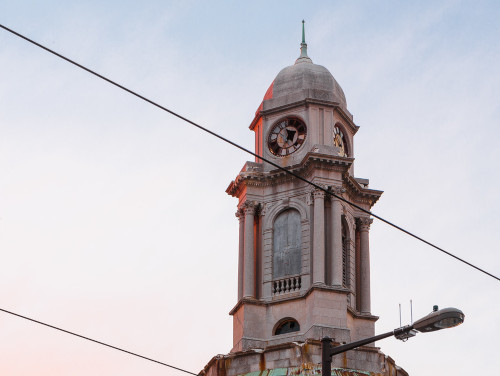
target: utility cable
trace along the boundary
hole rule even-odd
[[[28,317],[19,314],[0,308],[0,311],[34,322],[38,324],[43,325],[80,338],[102,345],[143,359],[177,370],[185,373],[193,375],[198,376],[198,374],[182,369],[148,357],[120,348],[97,340],[63,329]]]
[[[153,101],[143,96],[132,90],[125,87],[98,73],[52,50],[1,24],[0,27],[9,32],[37,46],[58,57],[127,92],[178,118],[223,141],[243,151],[300,180],[324,192],[328,195],[332,196],[389,225],[447,255],[487,275],[495,279],[500,282],[500,278],[469,262],[424,239],[401,227],[365,209],[354,203],[349,201],[329,190],[304,178],[293,172],[269,160],[210,130]]]

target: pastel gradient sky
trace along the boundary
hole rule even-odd
[[[373,211],[499,276],[500,208],[498,192],[500,184],[500,5],[494,1],[357,1],[277,2],[125,1],[5,1],[0,1],[0,22],[249,148],[253,148],[253,133],[247,128],[268,86],[280,70],[298,58],[302,18],[306,20],[308,52],[313,61],[328,68],[345,91],[349,109],[360,129],[355,138],[356,176],[370,179],[370,187],[386,191]],[[228,313],[236,302],[238,222],[234,215],[237,201],[224,192],[227,186],[251,157],[0,29],[0,307],[62,327],[198,373],[213,355],[229,352],[232,344],[232,321]],[[375,220],[371,232],[372,284],[372,312],[380,317],[376,327],[379,334],[399,326],[398,303],[403,305],[403,323],[409,322],[409,299],[416,319],[430,312],[433,305],[458,307],[466,313],[466,323],[456,329],[418,336],[405,343],[389,338],[377,344],[413,376],[438,374],[462,376],[500,369],[497,347],[500,325],[500,283]],[[0,313],[0,375],[178,375],[182,373]]]

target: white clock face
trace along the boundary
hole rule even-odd
[[[296,118],[287,118],[278,122],[272,127],[268,137],[268,147],[271,153],[277,156],[282,157],[292,154],[300,148],[304,142],[306,137],[307,131],[306,125],[300,120]]]
[[[333,136],[333,144],[340,149],[339,152],[339,156],[344,157],[348,157],[348,153],[347,144],[344,134],[341,129],[337,126],[334,127]]]

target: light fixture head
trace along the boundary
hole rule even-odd
[[[428,315],[418,320],[413,324],[413,328],[418,331],[423,333],[428,332],[449,328],[462,324],[464,321],[465,315],[461,310],[454,308],[444,308],[446,309],[436,310]]]

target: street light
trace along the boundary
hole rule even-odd
[[[398,339],[404,340],[416,335],[417,331],[423,333],[435,331],[456,326],[463,323],[465,316],[461,310],[454,308],[446,308],[439,311],[437,306],[433,306],[433,312],[411,324],[377,336],[367,338],[347,344],[334,347],[332,345],[332,339],[326,337],[322,339],[322,376],[331,376],[331,368],[332,356],[388,337],[394,336]]]

